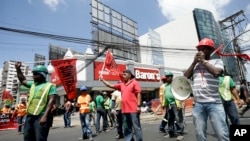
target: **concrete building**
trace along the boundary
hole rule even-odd
[[[0,95],[1,98],[2,96],[2,92],[5,90],[9,91],[12,95],[14,98],[14,99],[18,98],[19,94],[18,96],[19,84],[19,80],[18,80],[16,71],[15,66],[15,62],[17,62],[12,60],[10,61],[5,61],[3,66],[2,75],[2,81],[1,85],[2,89]],[[24,63],[23,63],[21,67],[21,69],[24,75],[29,77],[32,76],[31,70],[30,70],[28,65]]]

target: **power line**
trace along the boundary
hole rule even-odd
[[[80,38],[65,36],[52,34],[36,32],[24,30],[15,29],[3,27],[0,27],[0,31],[1,30],[12,32],[29,35],[35,36],[43,38],[47,38],[57,40],[68,42],[76,43],[80,44],[93,45],[91,46],[100,45],[106,46],[108,45],[112,45],[113,48],[118,49],[122,46],[122,47],[126,47],[127,49],[132,48],[139,47],[142,49],[148,49],[146,48],[155,49],[159,49],[159,51],[164,50],[170,50],[187,51],[196,51],[196,48],[192,49],[180,48],[183,47],[191,47],[189,46],[171,46],[171,49],[170,47],[154,46],[138,45],[138,46],[130,44],[122,43],[109,42],[93,40]],[[177,48],[172,48],[175,47]]]

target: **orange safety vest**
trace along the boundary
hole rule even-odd
[[[19,105],[18,103],[15,109],[15,113],[17,113],[17,116],[25,116],[26,114],[26,104],[24,104],[20,103]]]

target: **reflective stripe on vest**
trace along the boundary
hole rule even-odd
[[[50,87],[51,89],[52,83],[48,83],[44,85],[41,89],[41,90],[38,91],[39,96],[41,96],[38,102],[38,99],[34,99],[35,84],[34,86],[34,83],[31,87],[30,91],[30,95],[29,102],[27,108],[27,112],[33,115],[39,115],[43,109],[46,105],[41,103],[47,103],[47,98],[49,91]],[[42,90],[44,91],[41,91]],[[34,103],[31,103],[32,102]]]
[[[229,76],[225,76],[223,82],[219,88],[219,91],[221,96],[224,101],[227,101],[232,100],[232,95],[230,87],[230,77]]]

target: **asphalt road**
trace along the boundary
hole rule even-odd
[[[48,141],[77,141],[80,136],[81,138],[81,131],[79,118],[77,113],[72,118],[72,128],[64,128],[63,125],[63,119],[61,116],[55,117],[54,121],[54,125],[53,129],[50,130],[50,135],[49,133]],[[171,141],[176,141],[176,138],[163,139],[163,135],[165,134],[159,132],[158,128],[161,121],[161,116],[155,116],[147,114],[142,114],[141,118],[142,124],[143,135],[144,141],[162,141],[166,140]],[[3,141],[19,141],[23,140],[22,135],[18,135],[17,130],[7,130],[5,131],[0,131],[0,140]],[[195,141],[195,132],[194,127],[192,121],[192,117],[186,117],[186,124],[184,138],[185,141]],[[96,134],[93,135],[94,141],[108,141],[117,140],[114,138],[116,134],[116,129],[111,129],[110,131],[101,133],[101,134],[96,135]],[[217,141],[217,140],[209,122],[208,123],[207,135],[208,141]],[[241,117],[241,124],[250,124],[250,111],[246,112],[244,116],[245,117]],[[95,130],[93,127],[93,132],[95,132]]]

